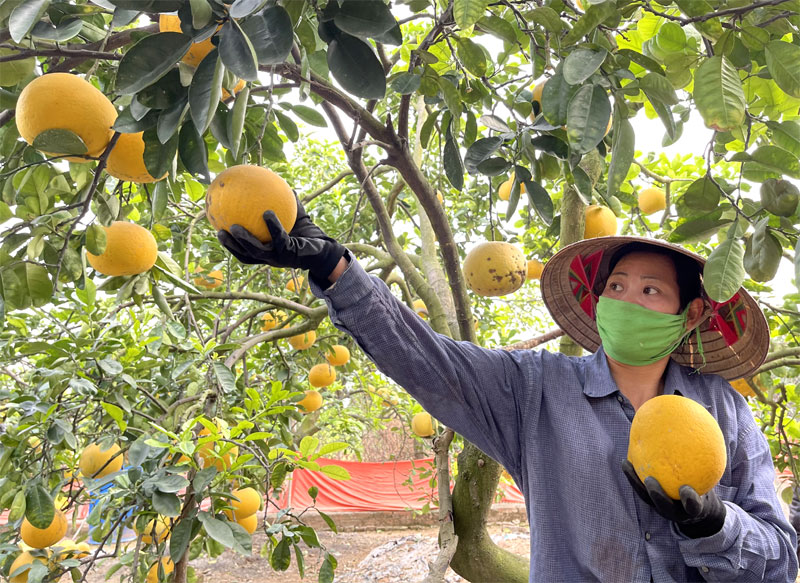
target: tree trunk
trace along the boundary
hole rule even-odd
[[[491,538],[486,527],[488,514],[492,504],[502,470],[502,466],[470,443],[466,442],[464,449],[457,457],[459,474],[452,495],[454,513],[455,531],[458,538],[458,547],[451,563],[453,570],[472,583],[495,583],[501,581],[505,583],[527,583],[529,574],[529,560],[498,547]]]

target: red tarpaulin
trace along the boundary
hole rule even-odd
[[[316,507],[324,512],[354,512],[399,511],[411,509],[420,509],[426,504],[435,507],[436,485],[429,483],[434,471],[433,458],[374,463],[354,462],[320,458],[315,461],[321,466],[333,464],[345,468],[350,475],[351,480],[334,480],[321,472],[299,469],[293,471],[277,503],[282,509],[291,506],[297,508],[309,507],[314,503],[307,491],[314,485],[319,491],[316,500]],[[524,504],[524,498],[515,485],[501,482],[497,491],[502,497],[498,502]]]

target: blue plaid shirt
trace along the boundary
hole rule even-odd
[[[688,539],[636,495],[622,472],[634,410],[615,385],[602,349],[590,356],[576,358],[548,352],[491,350],[440,335],[393,295],[380,279],[370,276],[353,259],[337,283],[325,290],[312,283],[313,293],[327,302],[333,325],[351,335],[382,372],[406,389],[439,421],[454,429],[506,468],[524,493],[531,532],[531,583],[601,581],[610,583],[687,581],[794,582],[797,571],[796,534],[783,515],[774,487],[775,473],[767,441],[757,427],[746,401],[718,375],[691,374],[691,370],[669,362],[664,393],[679,394],[702,403],[719,422],[727,444],[728,464],[716,491],[728,508],[723,529],[708,538]]]

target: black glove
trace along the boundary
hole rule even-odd
[[[299,200],[297,204],[298,210],[296,221],[290,233],[286,232],[273,211],[269,210],[262,215],[272,238],[271,242],[264,243],[243,227],[235,224],[231,227],[230,232],[221,229],[217,234],[220,243],[227,249],[241,262],[247,264],[265,264],[281,268],[309,269],[310,276],[325,289],[331,284],[327,279],[347,249],[326,234],[312,222]]]
[[[643,483],[638,476],[631,462],[626,459],[622,464],[623,471],[634,490],[642,500],[654,508],[657,513],[676,524],[679,530],[686,536],[693,539],[707,537],[717,533],[721,530],[724,524],[727,509],[713,489],[701,497],[690,485],[684,485],[679,488],[681,500],[674,500],[666,494],[658,481],[653,476],[648,476]]]

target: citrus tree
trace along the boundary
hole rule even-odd
[[[380,1],[220,0],[6,0],[0,3],[0,151],[2,155],[0,281],[3,362],[0,508],[10,509],[9,525],[0,535],[3,572],[16,581],[40,581],[68,570],[81,578],[102,558],[134,580],[191,579],[188,561],[202,553],[251,550],[253,491],[269,505],[290,471],[300,466],[347,478],[345,471],[313,461],[340,449],[373,421],[368,404],[356,411],[357,398],[384,401],[409,420],[420,408],[408,399],[370,390],[368,362],[326,319],[326,307],[311,296],[302,274],[238,264],[218,245],[203,202],[213,180],[228,168],[269,167],[263,190],[293,188],[321,228],[342,242],[444,335],[494,346],[529,348],[559,336],[557,331],[525,341],[537,290],[523,285],[559,247],[586,237],[623,233],[649,234],[686,245],[709,257],[703,277],[711,300],[725,302],[743,285],[759,297],[772,332],[770,355],[756,376],[739,381],[769,437],[778,469],[798,473],[798,294],[788,280],[800,281],[798,191],[792,179],[800,178],[800,49],[797,0],[610,0],[505,2],[412,0],[389,5]],[[458,457],[458,473],[450,501],[447,458],[453,432],[438,427],[433,442],[438,468],[442,552],[430,575],[440,577],[448,563],[468,580],[527,581],[527,562],[494,546],[484,528],[502,468],[467,442]],[[300,513],[284,510],[264,525],[267,542],[261,550],[278,570],[304,562],[302,546],[321,546]],[[643,116],[661,121],[664,148],[703,125],[711,131],[702,156],[640,151],[635,130]],[[496,243],[512,274],[501,290],[486,286],[461,263],[477,243]],[[92,537],[108,543],[91,554],[62,540],[62,510],[91,501]],[[332,579],[336,558],[323,551],[319,579]],[[578,355],[580,347],[562,337],[559,350]],[[121,546],[125,527],[136,533],[134,546]],[[338,144],[335,148],[312,135],[323,131]],[[331,402],[349,421],[325,412]],[[19,553],[18,538],[34,549]]]

